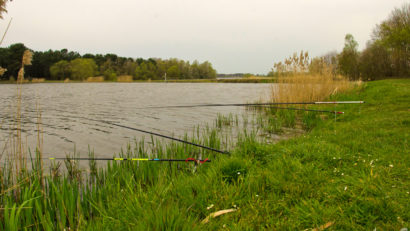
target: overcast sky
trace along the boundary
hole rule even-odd
[[[38,51],[66,49],[82,53],[114,53],[120,56],[150,58],[148,57],[167,58],[173,57],[186,60],[210,61],[219,73],[227,73],[246,72],[266,74],[275,63],[282,60],[294,52],[307,49],[312,57],[334,50],[340,51],[343,47],[345,34],[351,33],[359,44],[359,48],[363,49],[375,25],[387,18],[391,11],[409,1],[399,0],[143,0],[15,0],[7,5],[8,12],[0,22],[1,35],[12,16],[12,24],[2,47],[19,42],[23,43],[28,47]]]

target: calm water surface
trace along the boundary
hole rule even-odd
[[[182,105],[209,103],[243,103],[255,101],[268,96],[271,84],[240,84],[218,83],[46,83],[44,84],[29,84],[23,85],[22,96],[22,126],[24,142],[33,150],[36,146],[37,138],[36,126],[37,118],[36,104],[40,106],[42,115],[43,149],[45,156],[65,157],[67,153],[73,153],[74,149],[82,156],[87,156],[89,147],[94,151],[96,157],[103,156],[110,157],[117,153],[129,143],[146,135],[133,131],[86,119],[104,120],[119,124],[168,135],[180,136],[187,132],[190,134],[195,125],[212,124],[218,113],[227,114],[232,113],[239,114],[244,112],[244,108],[236,107],[208,107],[186,108],[144,108],[155,106]],[[16,85],[4,84],[0,86],[0,148],[2,149],[9,138],[16,102]]]

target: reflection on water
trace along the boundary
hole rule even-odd
[[[175,105],[184,105],[208,103],[241,103],[252,102],[268,96],[270,89],[270,84],[240,84],[218,83],[61,83],[52,83],[48,84],[28,84],[23,86],[22,101],[22,123],[23,139],[33,151],[37,141],[36,123],[37,119],[36,104],[40,105],[42,115],[43,149],[45,156],[63,157],[75,149],[83,156],[87,155],[89,148],[95,151],[95,156],[111,156],[116,153],[130,141],[141,138],[144,134],[103,123],[84,119],[105,120],[119,124],[168,135],[180,136],[187,132],[190,133],[195,125],[213,122],[218,112],[223,114],[244,112],[244,108],[236,107],[214,107],[178,108],[143,108],[145,107]],[[15,109],[16,85],[5,84],[0,86],[0,148],[4,147],[9,135]]]

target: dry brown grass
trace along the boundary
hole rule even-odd
[[[348,90],[352,88],[355,85],[346,79],[340,76],[334,77],[330,75],[322,74],[323,75],[315,74],[316,75],[308,74],[297,74],[293,75],[287,76],[282,76],[278,78],[278,84],[273,84],[271,98],[273,102],[310,102],[324,100],[330,96],[334,94]]]
[[[277,84],[272,85],[271,98],[271,102],[310,102],[324,100],[334,94],[346,91],[352,88],[356,84],[341,76],[332,73],[333,67],[325,62],[320,63],[319,70],[315,73],[308,72],[310,61],[308,53],[302,51],[299,56],[296,53],[291,57],[285,60],[283,64],[279,63],[275,64],[275,67],[278,72],[279,76],[277,80]]]
[[[33,83],[40,83],[45,82],[45,78],[34,78],[30,81]]]
[[[22,90],[22,84],[24,81],[24,74],[25,72],[24,67],[27,65],[31,65],[32,58],[33,54],[30,50],[26,50],[23,55],[22,60],[22,64],[20,69],[18,73],[17,84],[17,101],[15,117],[15,128],[16,134],[14,137],[15,139],[13,143],[14,149],[15,168],[16,176],[18,176],[23,169],[27,169],[27,163],[24,157],[26,153],[25,154],[26,147],[25,149],[22,141],[21,126],[22,123],[21,118],[21,112]]]
[[[10,128],[10,133],[9,137],[5,143],[2,153],[6,153],[8,157],[7,161],[11,164],[8,165],[9,171],[14,173],[11,180],[13,182],[17,182],[19,176],[24,176],[24,172],[27,168],[27,162],[25,156],[28,154],[26,153],[27,147],[27,142],[24,144],[21,129],[22,131],[22,118],[21,114],[22,102],[22,85],[25,81],[24,76],[24,67],[27,65],[31,65],[32,55],[33,55],[28,49],[23,54],[21,67],[18,73],[16,93],[16,98],[14,110],[13,114],[14,118],[13,119],[14,123]],[[16,191],[17,195],[20,192]],[[0,171],[2,171],[1,167]]]
[[[0,78],[7,70],[7,69],[0,67]]]
[[[12,191],[15,197],[18,198],[21,192],[20,187],[22,183],[28,180],[28,161],[27,156],[28,144],[27,137],[24,142],[22,131],[22,95],[23,85],[26,81],[24,77],[24,69],[26,65],[31,65],[32,56],[32,52],[26,50],[23,55],[22,60],[21,67],[18,73],[16,88],[16,95],[14,105],[10,105],[10,113],[13,117],[13,122],[9,128],[9,135],[5,142],[0,154],[0,161],[5,153],[7,157],[5,165],[0,165],[0,195]],[[43,141],[41,125],[42,123],[41,118],[41,112],[39,104],[36,105],[37,117],[37,144],[35,156],[35,160],[37,165],[36,170],[38,170],[38,178],[44,190],[43,178],[42,153]],[[6,174],[7,176],[6,183],[7,181],[8,186],[4,187],[1,185],[4,181]]]
[[[122,75],[117,77],[117,82],[131,82],[133,81],[133,77],[130,75]]]
[[[86,82],[104,82],[104,77],[102,76],[98,76],[96,77],[88,77],[86,80]]]

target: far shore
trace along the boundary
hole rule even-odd
[[[166,82],[173,83],[270,83],[275,82],[276,79],[271,77],[260,77],[258,78],[236,78],[214,79],[173,79],[165,80],[144,80],[122,81],[86,81],[72,80],[68,81],[62,80],[45,80],[40,82],[27,80],[23,83],[28,84],[55,83],[114,83],[112,82],[121,83],[162,83]],[[0,80],[0,84],[16,84],[16,81],[4,80]]]

